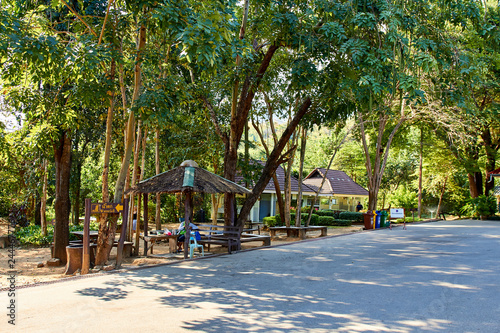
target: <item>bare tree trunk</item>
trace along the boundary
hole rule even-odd
[[[388,137],[385,147],[383,147],[382,142],[388,119],[388,115],[380,114],[376,148],[377,150],[375,154],[373,168],[372,167],[366,136],[364,129],[362,114],[358,111],[358,115],[361,124],[360,128],[362,141],[365,154],[365,164],[368,176],[369,198],[368,210],[376,210],[377,206],[377,197],[389,154],[389,150],[394,136],[406,118],[403,113],[404,104],[401,97],[401,109],[400,111],[401,115],[398,122]],[[370,101],[370,112],[372,112],[371,105]]]
[[[108,94],[110,95],[109,100],[109,104],[107,116],[106,127],[106,139],[105,143],[104,164],[102,175],[102,198],[103,202],[109,202],[109,185],[108,183],[109,167],[111,148],[111,141],[112,127],[114,107],[114,91],[109,91]],[[116,65],[114,59],[112,59],[111,64],[111,68],[109,78],[112,82],[114,80],[115,74]],[[102,216],[104,220],[100,222],[102,223],[105,221],[106,217],[104,213]]]
[[[291,177],[292,167],[296,150],[298,137],[296,130],[292,136],[291,143],[292,147],[289,148],[289,154],[290,156],[287,162],[287,167],[285,171],[285,202],[284,206],[285,214],[285,223],[286,227],[290,227],[291,225],[290,209],[291,205]]]
[[[495,170],[497,149],[495,149],[492,138],[491,132],[489,128],[486,128],[481,135],[486,154],[486,175],[491,171]],[[494,181],[489,177],[485,178],[484,192],[487,196],[494,188]]]
[[[62,131],[58,142],[54,143],[54,149],[56,173],[56,188],[55,211],[56,221],[54,231],[54,257],[60,259],[62,264],[66,264],[67,259],[66,254],[66,247],[69,243],[69,227],[70,205],[70,198],[69,194],[70,186],[71,156],[71,140],[67,131]]]
[[[99,229],[99,233],[96,258],[96,265],[102,265],[107,262],[114,240],[118,218],[118,214],[112,214],[107,219],[107,223],[101,223]],[[127,126],[125,152],[121,167],[115,187],[114,202],[117,203],[122,201],[123,194],[125,186],[126,175],[129,169],[130,157],[132,153],[133,145],[132,134],[135,129],[135,118],[133,112],[130,110]],[[142,56],[146,43],[146,29],[145,25],[141,25],[139,31],[134,71],[134,93],[132,99],[132,106],[137,100],[141,91],[142,83],[141,72]],[[125,97],[122,89],[122,101]]]
[[[301,130],[301,141],[299,169],[299,176],[298,178],[299,188],[297,200],[296,218],[295,225],[296,227],[300,227],[301,223],[301,217],[302,197],[303,167],[305,159],[305,155],[307,138],[307,129],[303,127]]]
[[[276,172],[275,172],[272,177],[275,189],[277,201],[279,214],[281,219],[281,221],[285,221],[285,204],[284,202],[282,193],[278,178],[277,179]]]
[[[159,147],[159,129],[156,129],[155,136],[155,168],[156,174],[160,174],[160,159],[159,154],[160,156]],[[159,230],[161,229],[161,194],[157,192],[156,197],[156,212],[155,217],[156,229]]]
[[[48,178],[47,173],[48,163],[47,159],[43,159],[43,178],[42,180],[43,184],[41,202],[40,215],[41,219],[40,221],[41,223],[42,235],[45,236],[47,235],[47,230],[46,209],[47,196]]]
[[[246,217],[270,180],[277,167],[286,160],[287,156],[290,152],[289,151],[282,153],[291,136],[294,132],[299,122],[309,109],[311,105],[311,98],[306,98],[302,105],[298,108],[297,112],[283,133],[278,143],[270,154],[267,160],[260,178],[254,187],[252,192],[244,203],[237,221],[237,226],[243,226]]]
[[[134,155],[133,170],[131,187],[132,186],[136,185],[138,177],[138,164],[139,150],[141,139],[141,132],[142,122],[143,121],[139,120],[138,125],[137,136]],[[135,234],[135,243],[134,254],[137,256],[139,253],[140,236],[139,238],[140,230],[141,204],[141,197],[142,196],[138,195],[137,220]]]
[[[477,172],[469,173],[471,172],[468,173],[469,185],[470,193],[472,198],[475,198],[483,194],[482,189],[482,176],[481,172]]]
[[[445,178],[443,186],[441,192],[438,205],[436,212],[436,218],[438,217],[441,211],[442,201],[445,191],[447,183],[448,177],[449,177],[448,174]]]

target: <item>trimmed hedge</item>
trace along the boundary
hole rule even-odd
[[[335,221],[334,219],[334,224],[331,226],[344,226],[346,227],[351,226],[353,221],[351,220],[346,220],[336,219]]]
[[[364,219],[363,217],[363,213],[359,212],[353,212],[345,211],[340,213],[338,219],[343,220],[350,220],[354,222],[356,222],[363,223]]]
[[[312,213],[311,218],[310,225],[319,225],[319,215]],[[275,227],[276,226],[281,226],[285,224],[281,220],[281,218],[279,214],[274,216],[276,223]],[[302,213],[301,216],[301,222],[303,225],[306,221],[308,217],[308,213]],[[295,221],[296,215],[295,213],[291,213],[290,216],[291,221],[291,225],[295,225]]]
[[[350,226],[352,225],[352,221],[350,220],[344,220],[334,219],[333,217],[329,216],[320,216],[319,219],[319,224],[317,225],[326,226]]]
[[[336,211],[332,210],[318,210],[316,213],[317,215],[322,216],[327,216],[335,218]]]
[[[270,216],[268,217],[264,217],[263,220],[264,224],[269,227],[273,227],[278,225],[277,224],[276,217],[274,216]]]

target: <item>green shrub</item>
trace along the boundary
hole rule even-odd
[[[325,226],[351,226],[352,224],[352,220],[346,220],[334,219],[333,217],[329,216],[319,216],[319,218],[318,225]]]
[[[339,213],[338,219],[343,220],[350,220],[354,222],[358,222],[363,223],[363,213],[359,212],[354,212],[346,211]]]
[[[334,226],[344,226],[346,227],[351,226],[353,221],[351,220],[347,220],[335,219],[333,224],[331,225]]]
[[[336,212],[337,211],[331,210],[319,210],[315,212],[317,213],[316,214],[320,216],[329,216],[335,218]]]
[[[478,218],[482,216],[487,217],[495,214],[497,209],[495,197],[491,196],[481,195],[477,197],[469,199],[461,211],[466,215]]]
[[[276,216],[270,216],[268,217],[264,217],[263,220],[264,224],[269,227],[273,227],[277,226],[277,221]]]
[[[318,221],[319,225],[326,226],[328,226],[333,225],[333,224],[335,220],[333,216],[319,216]]]
[[[45,236],[42,235],[42,230],[41,226],[30,224],[29,226],[16,228],[14,234],[19,245],[34,245],[38,246],[51,244],[53,241],[54,226],[50,224],[47,227],[47,235]],[[69,229],[69,241],[76,240],[79,238],[74,235],[70,232],[77,231],[83,231],[83,224],[75,226],[70,224]],[[98,230],[99,225],[98,222],[90,222],[90,230]]]
[[[319,215],[313,213],[311,217],[310,225],[319,225]],[[281,220],[281,218],[279,214],[274,216],[276,223],[277,226],[281,226],[285,224]],[[305,224],[307,220],[309,214],[307,213],[302,213],[301,216],[301,224]],[[290,216],[291,226],[295,225],[295,221],[296,215],[295,213],[291,213]]]

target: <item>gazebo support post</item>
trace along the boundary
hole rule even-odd
[[[147,250],[148,250],[146,237],[148,236],[148,193],[144,193],[143,195],[144,215],[144,256],[147,256]],[[138,226],[136,227],[137,231],[139,229]]]
[[[184,259],[188,259],[190,232],[190,223],[192,222],[193,208],[193,204],[192,191],[188,190],[184,192],[185,196],[185,231],[186,229],[184,244]]]

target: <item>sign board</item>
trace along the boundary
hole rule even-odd
[[[92,203],[91,206],[91,212],[92,214],[103,213],[119,213],[123,211],[123,207],[122,203]]]
[[[405,217],[404,212],[404,208],[392,209],[391,207],[390,212],[390,217],[391,219],[396,218],[403,218]]]

